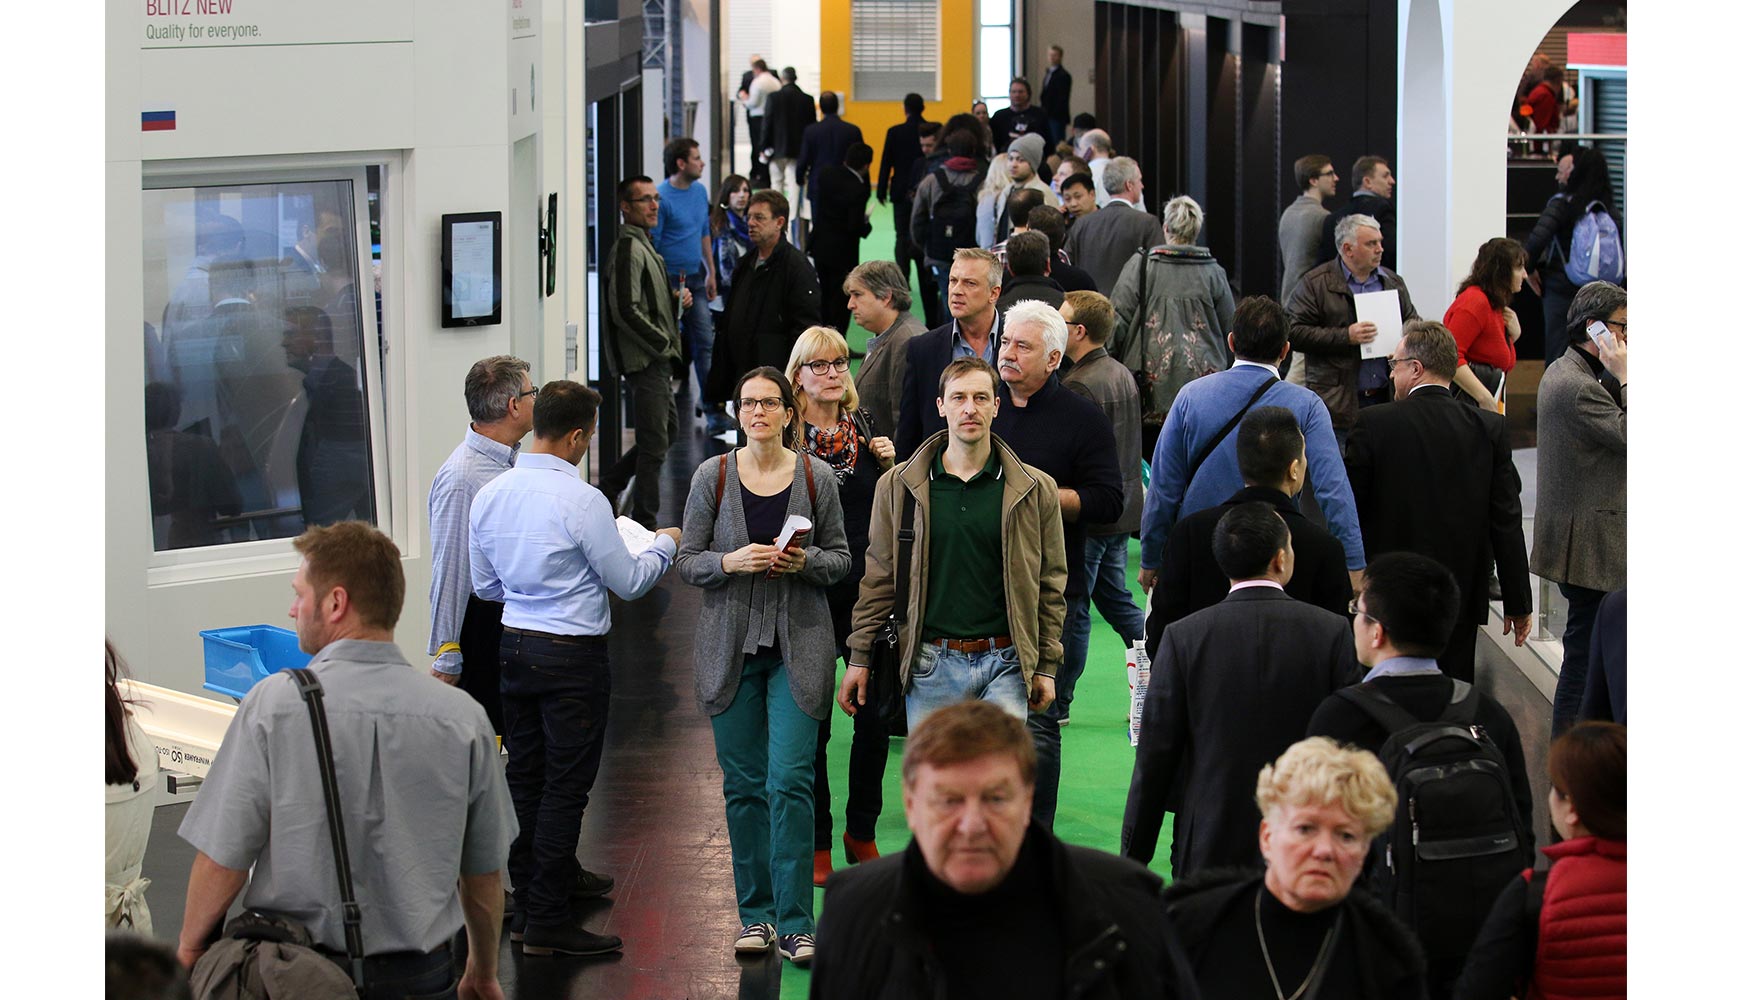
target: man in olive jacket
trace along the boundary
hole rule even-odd
[[[853,617],[847,670],[838,695],[839,706],[852,717],[865,706],[871,645],[894,609],[896,572],[907,571],[909,591],[900,638],[898,684],[904,692],[908,725],[915,726],[933,709],[968,698],[994,702],[1019,719],[1045,709],[1055,698],[1055,676],[1063,657],[1061,637],[1066,611],[1064,592],[1068,574],[1058,487],[1052,476],[1021,462],[1012,449],[989,431],[998,407],[998,375],[982,358],[952,360],[940,377],[938,407],[950,427],[926,439],[908,461],[884,473],[876,486],[864,575]],[[911,566],[896,568],[903,498],[909,494],[915,501]]]
[[[602,470],[598,486],[612,504],[636,472],[636,490],[631,517],[654,530],[660,501],[660,473],[669,445],[678,434],[678,419],[670,382],[673,362],[681,358],[677,306],[684,308],[692,302],[690,292],[683,288],[678,293],[669,285],[667,269],[648,236],[658,219],[659,207],[655,186],[649,177],[639,176],[624,180],[618,188],[619,206],[624,221],[612,247],[604,299],[609,314],[604,359],[609,374],[623,377],[633,399],[634,446]]]

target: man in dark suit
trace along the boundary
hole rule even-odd
[[[1339,254],[1334,230],[1341,219],[1349,215],[1367,215],[1377,220],[1383,241],[1383,264],[1390,271],[1396,272],[1396,230],[1395,209],[1392,199],[1396,181],[1385,158],[1369,155],[1358,158],[1352,166],[1353,193],[1346,206],[1330,213],[1324,220],[1321,232],[1318,261],[1322,263],[1335,260]]]
[[[821,312],[824,323],[842,332],[847,331],[850,318],[847,298],[842,290],[846,278],[859,262],[860,241],[872,228],[865,209],[871,189],[867,174],[874,153],[867,144],[859,142],[848,148],[843,163],[822,169],[819,176],[813,236],[810,248],[822,291]]]
[[[793,170],[801,152],[803,131],[816,121],[815,100],[797,85],[795,67],[784,67],[781,73],[783,86],[766,98],[762,145],[767,152],[773,186],[794,204],[801,205],[801,191],[792,187],[797,184]]]
[[[1199,511],[1173,523],[1145,630],[1148,653],[1154,656],[1166,626],[1223,600],[1229,589],[1228,577],[1215,560],[1213,545],[1216,525],[1226,513],[1241,505],[1258,501],[1270,505],[1290,527],[1295,557],[1295,573],[1283,588],[1290,597],[1345,615],[1353,590],[1342,545],[1332,534],[1305,518],[1295,497],[1302,491],[1307,471],[1305,440],[1294,411],[1282,406],[1259,406],[1250,411],[1238,426],[1236,442],[1239,467],[1245,486],[1218,506]]]
[[[1419,320],[1408,323],[1389,360],[1396,403],[1362,409],[1347,443],[1345,460],[1366,548],[1372,556],[1394,551],[1419,552],[1443,564],[1458,582],[1461,594],[1458,618],[1439,664],[1450,676],[1468,682],[1474,678],[1477,625],[1487,623],[1490,567],[1496,567],[1508,623],[1517,645],[1522,645],[1530,632],[1531,591],[1521,518],[1520,483],[1508,443],[1504,418],[1454,398],[1449,387],[1458,363],[1455,340],[1440,323]]]
[[[819,179],[824,170],[843,164],[847,153],[852,146],[864,141],[859,127],[839,117],[839,96],[829,91],[823,93],[819,100],[822,119],[805,127],[802,132],[801,147],[796,165],[797,184],[806,189],[812,216],[819,218]]]
[[[904,99],[905,120],[887,129],[879,166],[876,172],[874,194],[879,204],[892,204],[895,235],[894,259],[904,273],[910,274],[909,262],[916,259],[923,272],[921,252],[913,247],[909,234],[912,205],[911,192],[912,166],[924,157],[920,128],[927,123],[923,118],[924,100],[920,94],[908,93]]]
[[[293,306],[284,310],[283,346],[288,366],[304,373],[302,386],[307,406],[296,455],[296,468],[303,518],[306,526],[326,525],[349,519],[371,520],[375,510],[369,471],[364,400],[356,369],[335,355],[332,321],[325,311],[315,306]]]
[[[1233,585],[1225,600],[1168,626],[1153,666],[1122,830],[1121,854],[1145,863],[1153,857],[1166,810],[1176,812],[1171,858],[1175,880],[1207,867],[1258,865],[1256,787],[1258,770],[1303,736],[1315,710],[1331,693],[1359,679],[1351,630],[1343,617],[1289,597],[1282,588],[1295,572],[1295,555],[1287,523],[1265,502],[1237,505],[1218,521],[1213,545],[1216,558]]]
[[[948,427],[935,405],[940,375],[956,357],[977,356],[996,368],[1001,335],[1001,316],[995,305],[1002,292],[1003,266],[991,252],[976,248],[963,248],[955,252],[948,279],[949,323],[912,338],[906,345],[906,361],[901,394],[899,425],[895,435],[896,463],[903,463],[927,437]]]
[[[1056,44],[1048,48],[1048,65],[1041,85],[1040,102],[1047,119],[1050,141],[1053,145],[1064,140],[1071,120],[1070,103],[1072,80],[1070,72],[1062,66],[1063,49]]]

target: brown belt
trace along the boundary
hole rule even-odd
[[[996,649],[1009,648],[1012,644],[1011,638],[1005,636],[986,639],[971,639],[967,640],[938,638],[930,641],[936,646],[965,654],[980,654]]]

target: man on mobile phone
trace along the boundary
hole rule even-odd
[[[1557,584],[1569,607],[1563,637],[1563,660],[1554,698],[1552,729],[1558,736],[1578,715],[1588,668],[1591,635],[1598,608],[1607,593],[1626,587],[1626,415],[1627,355],[1626,291],[1613,284],[1596,280],[1576,292],[1567,317],[1568,350],[1545,371],[1538,393],[1537,499],[1530,564],[1532,572]]]

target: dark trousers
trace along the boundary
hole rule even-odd
[[[557,636],[506,628],[502,642],[502,696],[508,752],[507,779],[519,825],[519,834],[510,848],[509,867],[517,908],[527,913],[530,926],[563,927],[568,919],[567,898],[575,878],[582,815],[599,768],[612,683],[604,636]]]
[[[910,238],[910,223],[914,203],[909,199],[894,199],[893,204],[895,232],[895,262],[910,281],[911,267],[915,263],[920,304],[923,308],[926,327],[932,329],[946,322],[941,289],[932,270],[924,258],[923,248]]]
[[[502,635],[503,603],[482,600],[470,594],[468,600],[458,641],[462,651],[463,667],[459,685],[484,708],[495,733],[501,735],[505,733],[500,692],[500,647]]]
[[[945,262],[930,260],[927,264],[927,269],[930,273],[937,287],[938,317],[944,319],[949,315],[947,299],[949,274],[952,262]]]
[[[875,837],[875,827],[883,806],[882,785],[889,752],[889,727],[871,707],[854,716],[848,775],[845,831],[854,839],[872,841]],[[821,850],[831,849],[833,829],[830,786],[826,754],[835,707],[820,724],[814,777],[815,815],[814,849]],[[862,573],[860,566],[842,580],[827,589],[828,604],[841,654],[848,659],[847,639],[851,630],[851,614],[858,595]]]
[[[678,436],[678,419],[673,395],[669,389],[670,367],[666,360],[660,360],[639,371],[623,375],[623,383],[632,395],[634,445],[604,470],[599,478],[600,488],[612,503],[635,473],[636,487],[632,510],[632,518],[653,529],[660,504],[661,469],[671,442]]]
[[[1062,720],[1067,718],[1076,682],[1085,667],[1091,622],[1088,611],[1089,594],[1066,594],[1068,609],[1066,623],[1073,619],[1080,623],[1073,628],[1066,624],[1064,635],[1064,660],[1055,679],[1056,697],[1043,713],[1029,710],[1026,723],[1038,757],[1033,802],[1032,819],[1049,830],[1053,828],[1060,784],[1062,749]],[[1079,561],[1083,556],[1079,548],[1068,557]],[[1080,635],[1072,634],[1078,627]]]
[[[457,975],[453,965],[451,946],[446,942],[429,953],[401,952],[365,957],[365,987],[360,1000],[454,1000],[457,996]],[[323,949],[320,953],[351,976],[350,958],[343,952],[338,953]]]
[[[1562,583],[1557,585],[1568,605],[1566,624],[1563,634],[1563,658],[1553,699],[1552,722],[1552,739],[1562,734],[1578,719],[1589,669],[1591,639],[1599,608],[1607,592]]]
[[[836,251],[817,252],[815,256],[816,271],[821,291],[820,313],[824,324],[842,332],[847,331],[851,320],[847,296],[843,290],[845,280],[858,263],[855,249],[847,255]]]
[[[1469,683],[1474,682],[1478,631],[1477,623],[1469,619],[1468,614],[1461,613],[1446,647],[1436,661],[1444,674],[1451,678]]]
[[[764,115],[753,116],[747,118],[749,128],[750,146],[750,161],[748,175],[750,187],[756,189],[770,187],[770,178],[769,167],[761,158],[762,147],[765,136]]]
[[[1545,365],[1552,364],[1566,353],[1569,343],[1567,331],[1567,315],[1577,290],[1560,268],[1543,271],[1543,291],[1541,299],[1545,324]]]

